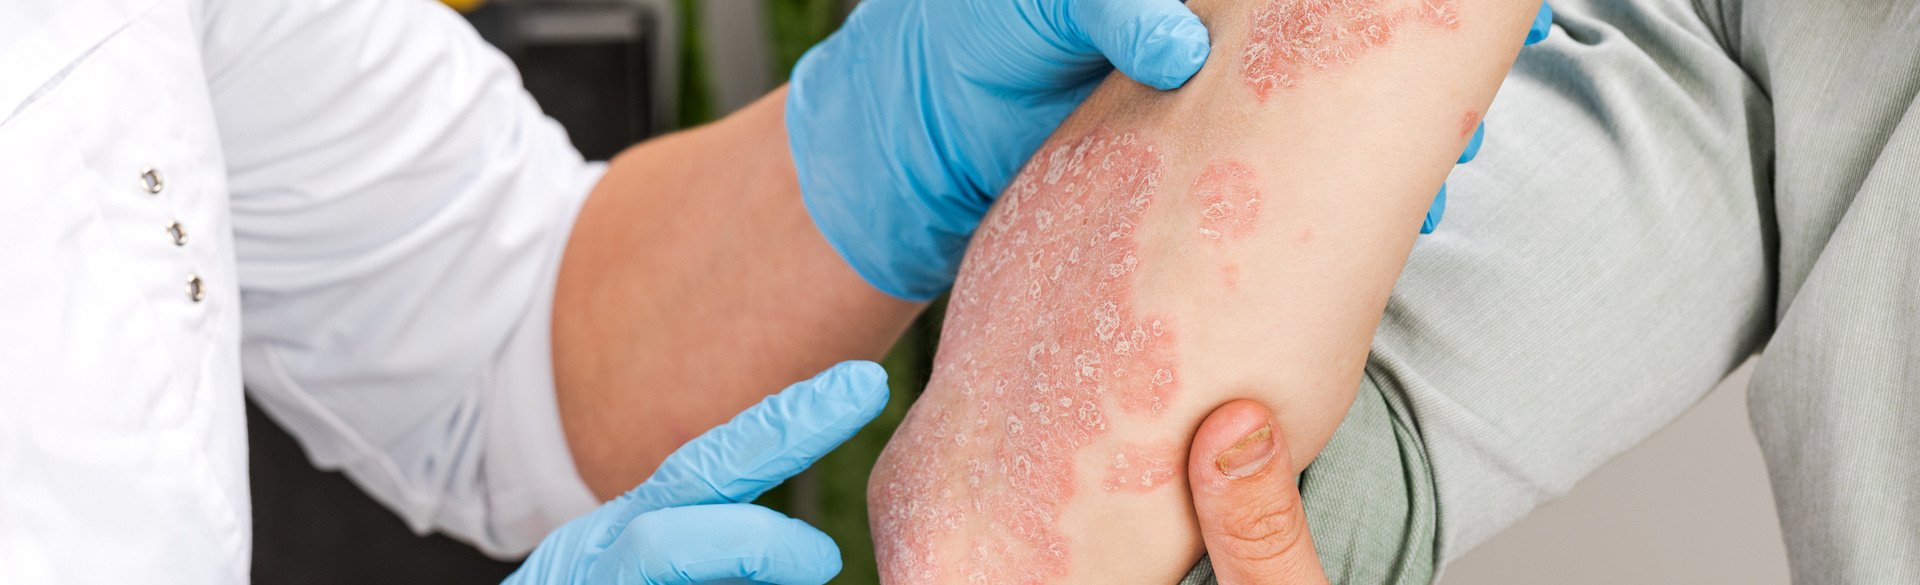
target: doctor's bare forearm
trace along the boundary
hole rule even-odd
[[[607,499],[639,484],[676,447],[769,394],[846,359],[877,358],[914,315],[918,307],[876,291],[852,271],[819,234],[802,206],[782,119],[783,89],[718,122],[634,146],[615,158],[583,206],[565,252],[554,305],[553,350],[557,400],[566,435],[582,477],[598,496]]]
[[[1205,69],[1182,90],[1160,93],[1111,77],[1029,162],[977,233],[956,283],[932,381],[876,467],[868,494],[882,571],[893,583],[1002,582],[1174,582],[1201,553],[1183,478],[1187,438],[1206,412],[1231,398],[1248,397],[1272,405],[1296,466],[1305,466],[1328,440],[1353,397],[1373,332],[1433,194],[1473,131],[1540,5],[1522,0],[1196,0],[1190,4],[1214,33],[1213,53]]]

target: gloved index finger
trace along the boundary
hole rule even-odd
[[[668,456],[650,478],[620,498],[620,513],[602,544],[610,544],[632,518],[646,512],[669,507],[749,501],[801,471],[845,441],[879,414],[888,397],[885,370],[873,363],[849,361],[838,364],[811,379],[799,382],[743,411],[727,423],[703,433]]]
[[[1541,7],[1529,29],[1528,34],[1524,42],[1525,45],[1531,45],[1541,42],[1550,34],[1552,22],[1553,12],[1549,4],[1543,2]]]
[[[626,584],[680,585],[730,583],[747,583],[777,585],[821,585],[829,582],[842,568],[840,551],[830,537],[807,523],[750,503],[674,507],[645,513],[633,519],[631,529],[593,565],[584,582],[598,584]]]

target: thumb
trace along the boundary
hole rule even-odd
[[[1197,17],[1178,0],[1078,0],[1069,3],[1067,8],[1071,31],[1067,36],[1084,42],[1100,52],[1120,71],[1138,82],[1163,90],[1177,88],[1198,72],[1207,59],[1209,43],[1207,30]]]
[[[1190,451],[1188,477],[1203,540],[1218,581],[1224,585],[1326,584],[1327,580],[1312,544],[1288,448],[1269,409],[1252,400],[1237,400],[1217,408],[1197,429]]]

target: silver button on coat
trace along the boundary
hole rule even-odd
[[[156,168],[148,167],[141,172],[140,176],[142,184],[148,193],[153,194],[157,194],[161,193],[165,186],[164,178]]]

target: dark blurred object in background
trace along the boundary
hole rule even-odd
[[[677,43],[666,1],[575,0],[571,1],[546,0],[490,3],[467,15],[481,35],[514,60],[525,85],[545,112],[565,127],[577,149],[589,160],[606,160],[628,146],[668,129],[673,123],[674,95],[670,90],[677,75]]]
[[[417,538],[395,514],[382,507],[339,473],[319,471],[311,466],[295,440],[250,402],[247,409],[254,525],[253,583],[275,585],[334,585],[358,583],[499,583],[519,565],[491,560],[466,544],[438,535]]]

